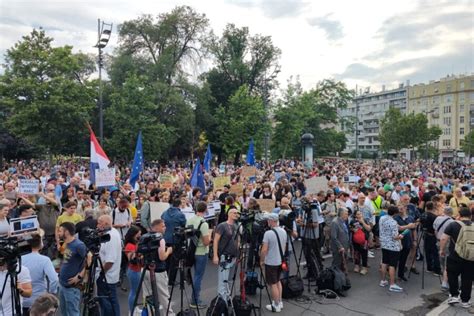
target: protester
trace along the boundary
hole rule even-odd
[[[136,297],[140,279],[141,271],[140,256],[137,252],[138,245],[141,235],[141,231],[139,227],[132,225],[125,236],[124,243],[125,244],[124,251],[128,260],[127,275],[130,285],[130,291],[128,295],[128,301],[129,313],[131,313],[135,297]]]
[[[349,229],[347,225],[348,215],[348,210],[344,208],[338,208],[338,215],[331,223],[330,230],[331,228],[331,248],[333,259],[332,266],[339,268],[343,272],[347,273],[346,260],[346,254],[349,249]]]
[[[352,215],[352,219],[349,225],[351,229],[352,233],[352,245],[354,252],[354,272],[365,276],[368,272],[368,239],[370,235],[371,227],[363,216],[363,214],[360,210],[356,209]]]

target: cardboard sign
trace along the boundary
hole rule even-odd
[[[230,176],[218,176],[220,177],[215,177],[213,180],[213,186],[214,190],[219,190],[224,188],[224,186],[231,183]]]
[[[244,166],[243,168],[242,166],[241,177],[244,178],[248,178],[256,176],[257,170],[255,166]]]
[[[267,212],[272,212],[275,207],[275,200],[269,199],[256,199],[257,202],[260,207],[260,210]]]
[[[173,185],[173,177],[170,175],[162,174],[159,179],[162,188],[171,189],[172,189]]]
[[[19,193],[28,194],[34,195],[39,193],[39,180],[35,179],[20,179],[19,182]]]
[[[99,169],[95,170],[95,175],[96,187],[107,187],[116,185],[115,176],[115,168],[106,168],[104,169]]]
[[[230,194],[234,193],[238,197],[243,195],[243,187],[242,183],[236,183],[238,184],[234,184],[230,186],[229,192]]]
[[[162,214],[170,207],[170,204],[169,203],[161,202],[149,202],[150,204],[150,223],[154,221],[156,219],[161,219]]]

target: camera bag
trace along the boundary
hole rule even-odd
[[[206,315],[207,316],[230,316],[233,314],[232,313],[228,307],[228,303],[219,295],[218,295],[211,301],[210,305],[207,310]]]
[[[302,295],[304,291],[304,286],[303,281],[299,274],[291,276],[290,277],[281,279],[282,287],[282,297],[286,299],[289,299],[298,297]]]
[[[233,301],[232,301],[235,313],[236,316],[250,316],[253,310],[253,304],[252,304],[247,300],[243,300],[240,295],[236,295],[235,297],[234,295]]]
[[[253,271],[248,271],[246,272],[245,287],[245,291],[247,295],[256,295],[258,289],[260,284],[259,283],[258,276],[257,272]]]

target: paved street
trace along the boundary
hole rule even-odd
[[[347,292],[347,297],[336,299],[325,299],[320,296],[308,293],[306,289],[302,298],[295,300],[286,300],[283,315],[391,315],[425,315],[440,305],[447,298],[447,294],[443,294],[440,289],[439,279],[431,274],[425,274],[425,289],[421,290],[421,275],[412,274],[408,282],[399,283],[404,289],[403,293],[393,293],[384,288],[379,287],[379,275],[377,269],[380,258],[380,251],[376,251],[376,258],[369,259],[369,275],[363,276],[350,272],[350,278],[353,288]],[[208,303],[216,294],[217,275],[215,266],[209,262],[203,283],[202,297]],[[442,305],[435,315],[468,315],[467,311],[459,307],[450,307],[445,311]],[[126,293],[119,291],[122,311],[122,315],[126,315]],[[173,303],[175,307],[175,311],[179,311],[179,288],[176,286],[173,298]],[[268,304],[268,298],[263,292],[262,305]],[[258,304],[258,296],[250,297],[251,301]],[[184,300],[192,294],[189,286]],[[330,265],[331,258],[325,259],[325,265]],[[261,310],[263,315],[273,314],[265,310]],[[421,272],[421,262],[417,262],[418,268]],[[294,246],[299,249],[299,241]],[[184,307],[188,305],[186,300]],[[294,270],[294,263],[291,269]]]

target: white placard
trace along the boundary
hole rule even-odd
[[[39,193],[39,180],[33,179],[20,179],[19,182],[19,193],[28,194],[34,195]]]
[[[170,207],[170,204],[169,203],[161,202],[149,202],[150,204],[150,223],[157,219],[161,219],[162,214]]]
[[[208,203],[207,212],[205,216],[205,219],[211,219],[215,217],[215,215],[216,211],[220,211],[221,207],[220,202],[219,200],[215,201],[212,201]]]
[[[115,177],[115,168],[108,168],[104,169],[96,169],[95,172],[95,177],[96,187],[104,187],[113,186],[116,184]]]

